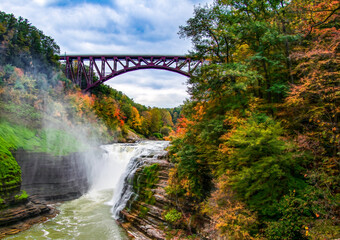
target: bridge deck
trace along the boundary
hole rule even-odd
[[[177,58],[183,60],[184,60],[190,57],[183,55],[149,55],[137,54],[131,55],[111,54],[106,54],[108,55],[102,54],[103,55],[97,54],[70,54],[68,55],[59,55],[60,60],[66,60],[67,56],[70,60],[78,59],[80,57],[83,59],[88,59],[91,57],[94,59],[110,58],[115,58],[122,59],[129,58],[136,59],[140,58],[149,59],[154,58],[154,59],[166,57],[164,58],[169,59]]]
[[[191,74],[195,69],[203,64],[203,60],[194,60],[187,56],[161,55],[120,55],[110,54],[106,55],[92,54],[82,54],[80,55],[72,54],[59,55],[59,60],[65,62],[65,72],[67,77],[86,91],[116,76],[129,72],[142,69],[160,69],[175,72],[185,76],[190,77]]]

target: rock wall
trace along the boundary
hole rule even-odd
[[[38,199],[50,201],[62,201],[75,199],[79,197],[87,191],[89,186],[87,178],[87,172],[85,163],[82,154],[78,153],[71,154],[67,156],[54,156],[44,153],[39,153],[27,152],[19,149],[15,154],[16,159],[21,168],[22,174],[22,178],[21,189],[26,191],[31,196],[36,196]]]
[[[141,157],[140,161],[145,163],[136,171],[133,182],[135,190],[135,194],[132,196],[127,205],[120,213],[121,217],[119,221],[122,227],[126,230],[130,237],[138,240],[155,239],[166,239],[166,229],[168,225],[163,216],[167,205],[170,203],[167,197],[165,190],[169,176],[169,169],[171,168],[171,164],[166,159],[168,154],[164,152],[156,157],[152,156],[147,156]],[[156,181],[150,180],[153,176],[148,172],[144,171],[145,168],[157,165],[157,177]],[[142,185],[141,189],[136,188],[136,184]],[[156,183],[156,184],[149,185],[152,181]],[[148,198],[142,197],[144,195],[148,195]],[[150,190],[151,194],[147,194]],[[143,191],[147,193],[142,193]]]
[[[216,239],[211,231],[210,222],[211,220],[207,217],[201,217],[193,216],[192,210],[195,207],[193,203],[180,203],[175,199],[167,194],[166,189],[168,185],[170,169],[174,167],[168,160],[167,152],[157,156],[145,156],[140,159],[144,164],[139,167],[130,183],[134,185],[134,192],[125,208],[120,213],[121,219],[118,221],[132,239],[144,240],[155,239],[159,240],[164,239]]]

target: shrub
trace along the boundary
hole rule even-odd
[[[175,223],[179,221],[182,217],[182,213],[177,211],[176,209],[172,209],[167,212],[166,213],[164,216],[165,220],[169,223]]]

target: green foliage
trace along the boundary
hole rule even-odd
[[[142,218],[145,217],[149,210],[149,208],[145,206],[141,206],[143,205],[139,206],[139,212],[138,216]]]
[[[14,66],[24,69],[34,74],[41,73],[47,74],[50,78],[52,75],[53,69],[59,65],[58,61],[59,47],[54,41],[53,39],[43,34],[44,33],[30,24],[27,19],[20,18],[16,19],[13,14],[7,14],[0,11],[0,41],[2,45],[0,57],[0,65],[11,64]]]
[[[170,127],[164,126],[166,127],[162,127],[160,130],[160,134],[164,136],[169,136],[169,135],[172,130]]]
[[[189,199],[194,202],[199,202],[203,200],[210,192],[212,184],[211,183],[212,176],[211,171],[207,162],[206,163],[207,157],[205,156],[210,154],[207,152],[200,151],[195,144],[195,138],[193,135],[189,135],[188,138],[173,140],[169,150],[172,162],[175,163],[176,169],[171,178],[169,186],[167,192],[177,198],[184,199]]]
[[[177,211],[176,209],[171,209],[165,213],[164,217],[167,222],[172,224],[178,222],[182,217],[182,213]]]
[[[302,172],[305,172],[304,167],[306,158],[304,154],[297,151],[286,142],[280,139],[283,131],[279,124],[269,118],[263,121],[253,117],[243,126],[239,127],[227,142],[227,145],[231,154],[227,156],[226,163],[227,168],[234,169],[234,176],[232,177],[233,187],[239,194],[249,205],[254,210],[265,216],[275,216],[277,213],[275,203],[280,200],[283,195],[288,194],[289,189],[301,189],[305,188],[307,184],[303,179]]]
[[[277,208],[281,215],[280,220],[276,221],[269,222],[266,231],[266,236],[270,239],[308,239],[308,228],[306,225],[304,228],[304,220],[307,216],[311,216],[311,213],[308,208],[308,202],[304,199],[295,196],[295,190],[283,197],[281,201],[277,204]]]
[[[180,26],[180,37],[190,37],[195,47],[195,52],[191,52],[195,57],[210,59],[212,64],[218,63],[215,73],[216,78],[205,78],[205,83],[215,84],[215,88],[227,86],[225,81],[220,81],[221,77],[216,77],[221,74],[225,79],[229,77],[233,82],[237,78],[233,75],[248,74],[244,69],[239,71],[240,67],[242,68],[246,67],[253,72],[256,81],[252,81],[253,93],[257,96],[261,97],[265,96],[268,101],[281,101],[284,93],[283,84],[286,84],[291,78],[291,63],[288,58],[289,50],[289,44],[293,43],[298,37],[288,32],[288,28],[282,19],[286,19],[285,5],[277,1],[272,2],[260,1],[245,1],[241,2],[232,0],[230,1],[217,1],[210,5],[195,7],[194,16],[187,21],[187,26]],[[201,82],[197,87],[205,86]],[[200,93],[204,94],[203,89],[200,89]],[[196,84],[191,86],[196,88]]]
[[[5,202],[5,200],[4,199],[0,197],[0,210],[6,207]]]
[[[138,193],[138,197],[136,200],[140,202],[143,202],[147,204],[154,204],[155,202],[155,198],[151,189],[157,184],[159,180],[158,176],[159,166],[158,164],[152,164],[154,165],[147,166],[143,168],[141,172],[137,173],[134,178],[133,183],[134,190]],[[139,210],[143,213],[142,209]]]
[[[156,108],[153,108],[151,111],[151,120],[150,131],[153,133],[157,133],[159,132],[161,127],[162,127],[162,119],[160,110]]]
[[[158,139],[163,139],[163,135],[160,133],[155,133],[152,135]]]

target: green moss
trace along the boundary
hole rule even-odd
[[[53,155],[67,155],[73,152],[77,152],[86,150],[88,147],[87,145],[83,144],[78,140],[77,140],[75,136],[66,132],[62,130],[56,129],[47,129],[45,130],[40,132],[41,143],[40,147],[40,151],[49,153]]]
[[[21,194],[19,194],[15,196],[15,200],[18,201],[26,200],[29,196],[26,191],[22,191]]]
[[[1,191],[6,191],[10,190],[14,188],[21,183],[21,171],[20,167],[17,163],[10,150],[14,148],[14,145],[9,142],[5,141],[5,140],[1,135],[0,138],[0,177]]]
[[[24,126],[14,124],[3,121],[0,124],[0,135],[3,139],[6,150],[14,150],[18,148],[22,148],[27,151],[44,152],[48,153],[52,155],[66,155],[73,152],[84,150],[87,146],[80,144],[74,136],[64,131],[57,129],[52,129],[52,128],[44,130],[31,129]]]
[[[149,210],[149,208],[145,206],[140,206],[139,208],[139,212],[138,216],[142,218],[145,217]]]
[[[158,176],[159,166],[158,164],[152,164],[154,165],[147,166],[143,168],[143,170],[139,173],[135,175],[133,184],[135,192],[137,192],[138,196],[137,201],[152,205],[157,201],[153,195],[153,192],[151,191],[158,182],[159,180]],[[139,215],[142,217],[146,215],[149,209],[147,207],[139,205]]]

